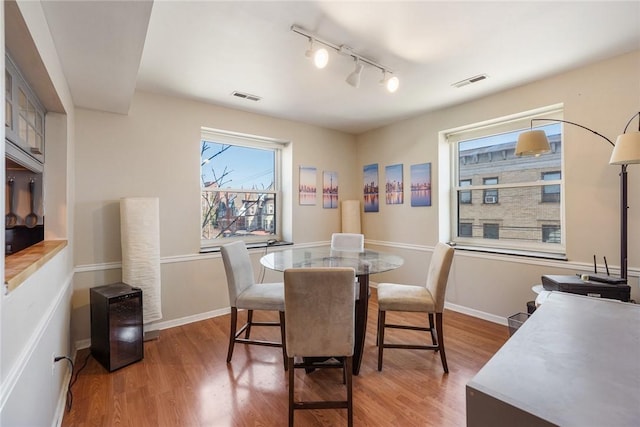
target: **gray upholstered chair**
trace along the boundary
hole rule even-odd
[[[387,283],[380,283],[377,288],[379,309],[378,314],[378,332],[377,336],[378,354],[378,371],[382,370],[383,348],[423,349],[439,351],[444,371],[448,374],[448,367],[445,353],[442,318],[444,306],[446,287],[454,253],[454,249],[448,245],[439,242],[436,246],[430,262],[426,286],[421,286]],[[385,328],[405,329],[430,332],[432,345],[396,344],[385,344]],[[386,323],[386,311],[411,312],[421,312],[428,313],[429,327],[392,324]],[[435,334],[434,331],[434,314],[435,318]]]
[[[360,252],[364,251],[364,235],[355,233],[333,233],[331,239],[331,250],[348,251],[355,251]]]
[[[353,426],[352,383],[352,359],[354,348],[355,297],[354,286],[355,271],[351,268],[296,268],[284,270],[285,297],[286,341],[289,382],[289,426],[293,426],[294,410],[309,409],[346,408],[348,413],[348,425]],[[346,385],[346,401],[294,401],[295,368],[316,369],[314,368],[342,368],[343,372],[342,378]],[[331,363],[331,359],[339,360],[339,363]]]
[[[221,252],[226,274],[231,308],[231,315],[229,343],[227,358],[227,364],[231,361],[235,342],[239,343],[278,347],[282,347],[284,368],[287,369],[286,356],[284,303],[284,282],[272,283],[255,283],[253,268],[247,248],[241,240],[221,246]],[[251,340],[250,335],[252,326],[279,326],[281,333],[281,342],[259,340]],[[279,311],[279,322],[253,322],[253,310]],[[238,309],[247,309],[247,322],[237,331]],[[239,337],[244,332],[244,338]]]

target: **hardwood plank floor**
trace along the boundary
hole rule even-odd
[[[287,376],[283,369],[282,354],[279,348],[236,345],[232,362],[226,363],[229,315],[161,331],[159,340],[144,342],[145,358],[139,362],[110,373],[89,355],[89,349],[81,350],[76,357],[76,370],[88,359],[72,389],[73,397],[71,410],[65,413],[62,426],[154,426],[179,427],[202,426],[248,426],[263,427],[287,425]],[[444,314],[445,345],[450,373],[443,373],[439,355],[435,352],[397,349],[385,349],[383,371],[378,373],[376,339],[377,305],[376,292],[373,288],[370,302],[365,349],[360,375],[353,378],[354,424],[361,426],[460,426],[466,425],[465,402],[465,385],[504,343],[508,338],[508,327],[449,311]],[[342,399],[344,395],[341,370],[325,369],[308,374],[296,369],[296,396],[307,399]],[[296,411],[295,420],[297,426],[329,426],[346,425],[346,410]],[[387,342],[426,339],[428,334],[399,330],[386,330]],[[397,323],[421,321],[420,315],[388,313],[388,319]],[[256,328],[252,336],[278,340],[279,332],[276,328]],[[257,312],[255,318],[276,320],[278,316]]]

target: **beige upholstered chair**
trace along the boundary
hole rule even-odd
[[[284,286],[283,282],[275,283],[255,283],[254,273],[249,254],[244,242],[237,241],[222,246],[221,251],[227,279],[231,311],[231,320],[227,364],[231,361],[235,343],[282,347],[285,370],[287,369],[286,356],[284,301]],[[251,326],[279,326],[281,331],[281,342],[276,342],[250,339]],[[279,311],[279,322],[253,322],[253,310]],[[238,309],[247,309],[247,322],[237,331]],[[244,338],[239,337],[244,332]]]
[[[364,235],[357,233],[333,233],[331,239],[331,250],[346,252],[364,252]],[[354,282],[356,299],[359,300],[359,284],[356,278]],[[370,297],[370,290],[368,295]]]
[[[379,309],[378,314],[378,333],[377,337],[378,353],[378,370],[382,371],[383,348],[425,349],[439,351],[444,371],[448,373],[444,344],[442,316],[444,308],[445,294],[448,277],[453,258],[454,249],[448,245],[439,242],[436,246],[430,262],[426,286],[421,286],[386,283],[380,283],[377,288]],[[429,331],[431,335],[432,345],[394,344],[385,344],[385,328],[407,329],[422,331]],[[428,313],[429,327],[401,325],[385,323],[386,311],[415,312],[423,312]],[[437,336],[434,332],[434,313],[435,315],[435,329]]]
[[[296,268],[285,270],[284,275],[285,297],[285,316],[287,324],[286,337],[288,371],[289,375],[289,426],[293,425],[294,410],[311,409],[346,408],[348,413],[348,426],[353,425],[352,391],[352,359],[354,348],[355,297],[353,284],[356,272],[351,268]],[[346,401],[294,401],[295,368],[304,368],[309,369],[326,367],[343,368],[343,380],[346,384]],[[341,363],[327,363],[326,358],[337,358]],[[322,362],[318,362],[312,358],[321,358]]]
[[[348,251],[355,251],[360,252],[364,251],[364,235],[355,233],[333,233],[331,239],[331,250]]]

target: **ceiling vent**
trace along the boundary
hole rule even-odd
[[[487,79],[488,76],[485,74],[480,74],[460,81],[452,84],[452,86],[458,88],[474,83]]]
[[[252,101],[260,101],[262,98],[258,96],[240,92],[236,91],[234,91],[233,93],[232,91],[232,96]]]

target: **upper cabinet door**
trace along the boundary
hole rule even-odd
[[[45,111],[11,60],[7,55],[6,58],[5,85],[6,83],[5,100],[6,109],[5,122],[6,138],[28,154],[40,162],[44,164],[44,148],[45,138],[44,129]]]

